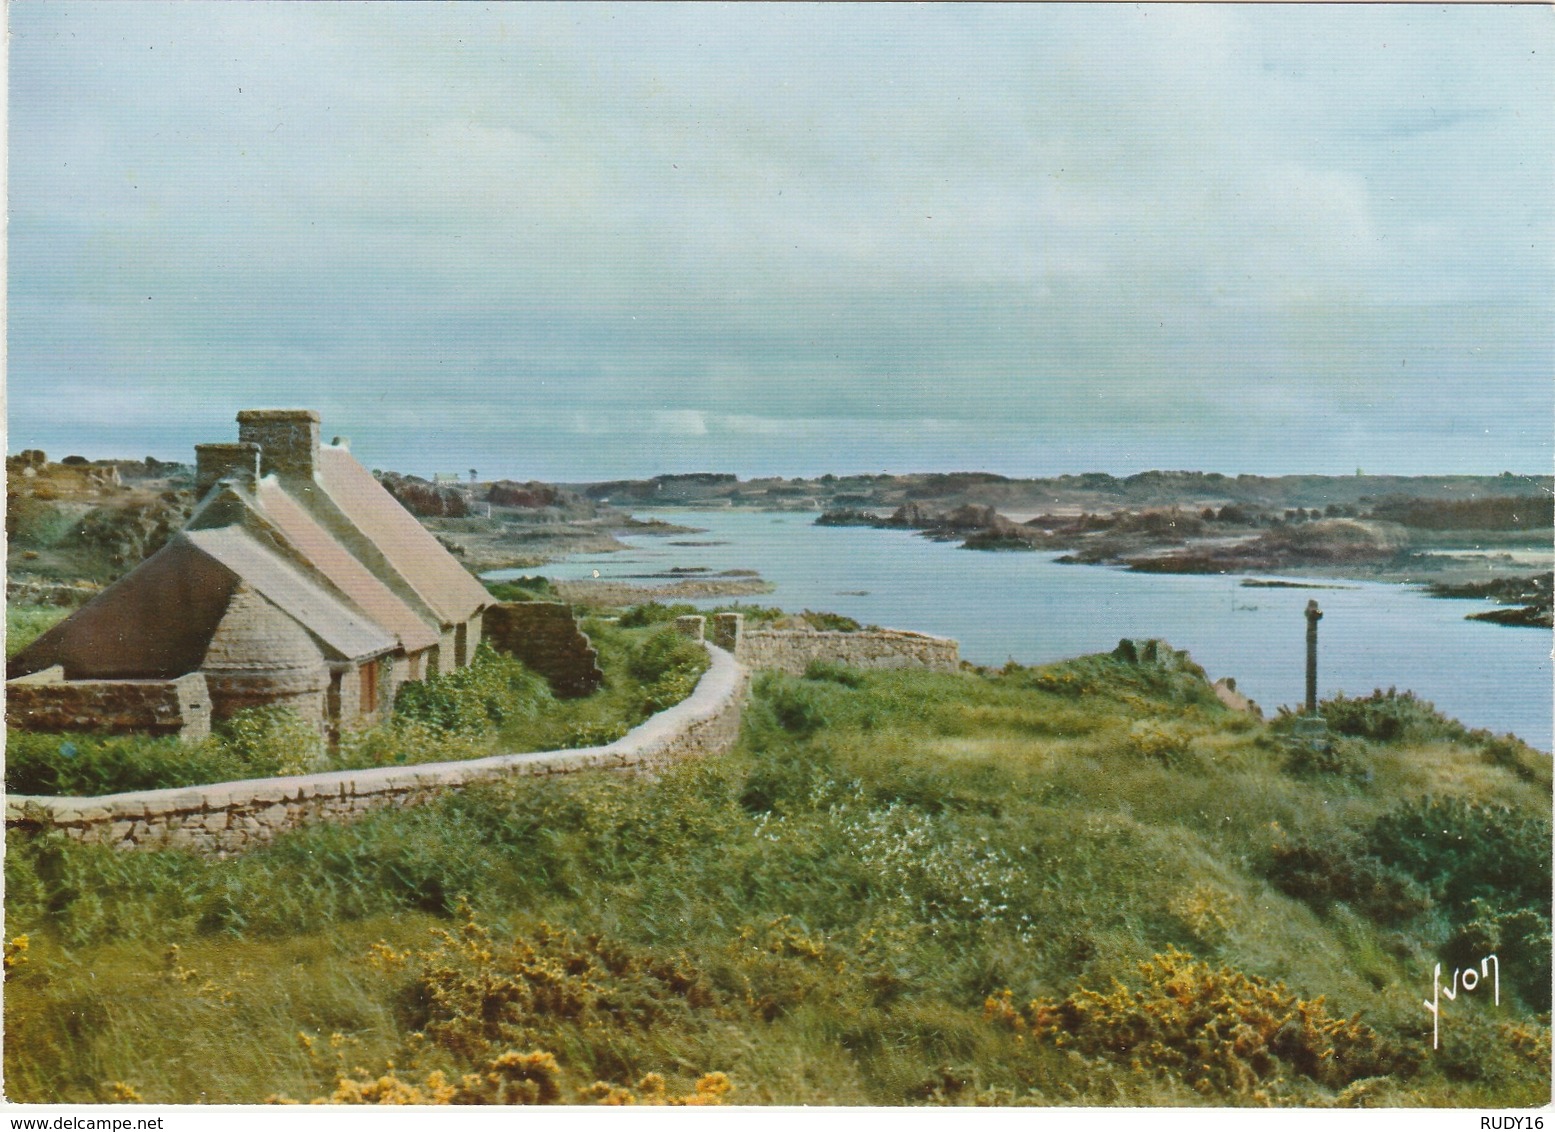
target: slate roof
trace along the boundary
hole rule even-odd
[[[394,636],[329,593],[275,553],[262,546],[246,529],[235,526],[182,532],[180,536],[230,570],[237,577],[299,623],[322,646],[331,659],[362,659],[394,650],[398,643]]]
[[[228,604],[236,581],[231,572],[186,541],[177,537],[79,610],[43,634],[7,663],[8,678],[31,673],[59,664],[64,666],[66,679],[174,678],[197,670]]]
[[[271,478],[258,483],[254,498],[259,512],[297,553],[358,608],[379,625],[395,635],[407,652],[416,652],[437,644],[440,636],[380,580],[342,546]]]
[[[332,660],[364,660],[396,649],[396,638],[344,604],[238,526],[182,532],[86,606],[39,637],[8,664],[9,677],[61,664],[67,679],[173,678],[199,669],[236,592],[245,585],[297,622]]]
[[[406,510],[342,447],[320,446],[317,480],[331,501],[380,552],[432,610],[448,625],[466,620],[493,601],[486,589]]]

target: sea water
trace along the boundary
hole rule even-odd
[[[1325,614],[1319,626],[1319,695],[1364,695],[1376,688],[1408,689],[1469,726],[1514,734],[1547,751],[1554,737],[1550,632],[1464,620],[1467,614],[1494,607],[1487,602],[1431,598],[1414,586],[1371,582],[1284,579],[1324,588],[1256,588],[1240,585],[1244,576],[1159,575],[1108,567],[1059,564],[1049,553],[969,551],[907,531],[815,526],[815,513],[679,509],[637,516],[705,529],[705,534],[623,535],[628,551],[575,556],[536,570],[499,572],[491,577],[536,573],[571,579],[593,577],[655,585],[671,570],[756,570],[777,588],[744,603],[832,611],[866,623],[957,638],[964,659],[983,665],[1034,664],[1113,649],[1120,638],[1160,638],[1189,653],[1215,677],[1233,676],[1240,691],[1271,712],[1278,705],[1299,705],[1305,696],[1305,605],[1315,598]],[[731,598],[692,603],[730,606]]]

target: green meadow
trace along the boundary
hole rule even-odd
[[[1174,653],[1160,666],[1097,655],[1047,667],[936,673],[814,665],[804,677],[758,675],[736,750],[647,779],[599,774],[484,785],[421,807],[290,833],[264,849],[221,861],[168,850],[122,853],[48,836],[9,834],[6,862],[5,1090],[12,1101],[589,1103],[1526,1106],[1550,1102],[1550,758],[1510,738],[1467,731],[1406,693],[1325,703],[1333,741],[1325,751],[1297,746],[1284,718],[1266,722],[1223,708],[1197,668]],[[1500,1003],[1487,984],[1443,1004],[1436,1050],[1426,1009],[1436,963],[1447,977],[1496,954]]]

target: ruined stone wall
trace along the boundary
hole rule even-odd
[[[748,628],[739,614],[716,614],[713,619],[711,639],[715,645],[732,650],[741,663],[752,669],[770,669],[800,676],[813,661],[827,661],[863,668],[921,667],[941,671],[956,671],[960,668],[959,644],[952,639],[902,630],[884,629],[853,632]]]
[[[598,688],[604,680],[597,653],[578,625],[570,607],[564,603],[536,602],[499,603],[485,611],[484,635],[496,650],[515,656],[534,671],[544,676],[557,696],[566,698],[587,695]]]
[[[52,605],[69,608],[79,607],[101,594],[101,587],[91,584],[73,583],[25,582],[7,582],[7,601],[16,604]]]
[[[169,680],[113,680],[73,681],[38,679],[62,671],[59,667],[6,683],[6,715],[9,726],[24,730],[51,732],[74,731],[133,731],[160,736],[175,736],[196,741],[210,734],[212,709],[205,677],[195,673]]]
[[[7,796],[6,826],[29,830],[60,829],[74,839],[123,847],[181,847],[218,855],[236,852],[267,842],[281,832],[315,822],[347,820],[382,807],[417,804],[476,782],[515,776],[541,776],[599,770],[652,773],[682,760],[724,752],[736,741],[746,688],[746,672],[726,651],[710,649],[711,665],[689,698],[640,725],[623,738],[603,747],[495,756],[478,760],[233,782],[209,786],[137,792],[90,798]]]

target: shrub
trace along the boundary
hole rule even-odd
[[[1180,769],[1192,762],[1192,750],[1189,737],[1178,727],[1153,721],[1141,721],[1131,725],[1128,735],[1127,746],[1132,755],[1157,762],[1168,768]]]
[[[424,954],[413,984],[417,1013],[414,1028],[461,1059],[476,1060],[502,1048],[550,1040],[559,1024],[646,1031],[715,1004],[718,999],[696,970],[597,936],[584,937],[545,925],[500,944],[464,905],[457,933],[434,929],[434,947]]]
[[[1284,764],[1285,770],[1294,776],[1308,778],[1330,777],[1358,781],[1370,780],[1372,773],[1364,746],[1352,740],[1342,740],[1316,743],[1296,742],[1288,748]]]
[[[985,1018],[1037,1042],[1130,1067],[1135,1071],[1178,1078],[1203,1095],[1243,1102],[1265,1100],[1293,1075],[1335,1089],[1356,1080],[1413,1069],[1413,1060],[1357,1019],[1330,1018],[1321,999],[1302,1001],[1283,985],[1227,968],[1214,969],[1175,948],[1139,966],[1144,988],[1135,990],[1116,983],[1108,994],[1082,988],[1059,1000],[1035,998],[1022,1010],[1007,990],[985,1002]]]
[[[671,621],[681,616],[693,615],[699,612],[695,606],[687,603],[675,603],[669,604],[651,601],[628,608],[618,619],[618,624],[625,628],[639,628]]]
[[[863,674],[855,668],[833,661],[817,659],[808,664],[804,673],[804,679],[815,681],[827,681],[851,688],[859,688],[863,686],[864,680]]]
[[[1551,826],[1547,816],[1519,814],[1505,808],[1478,804],[1456,798],[1410,800],[1376,820],[1367,838],[1368,852],[1426,886],[1461,919],[1476,897],[1510,908],[1525,907],[1544,910],[1548,916],[1551,880]]]
[[[524,1055],[511,1050],[486,1060],[475,1072],[464,1074],[456,1085],[441,1071],[431,1071],[420,1084],[403,1080],[393,1068],[374,1079],[358,1069],[356,1076],[338,1076],[332,1092],[310,1103],[352,1105],[539,1105],[560,1104],[721,1106],[735,1088],[725,1073],[713,1072],[697,1079],[690,1094],[671,1094],[661,1073],[645,1074],[634,1089],[599,1081],[587,1086],[567,1087],[565,1073],[553,1054],[538,1049]],[[293,1103],[286,1097],[272,1096],[271,1103]]]
[[[524,576],[497,582],[486,582],[486,589],[501,602],[519,602],[541,600],[550,597],[552,593],[551,582],[546,576]]]
[[[237,759],[247,766],[267,769],[267,773],[285,775],[302,774],[319,768],[325,758],[325,739],[318,727],[303,720],[294,709],[281,705],[266,705],[241,710],[217,729],[218,740]]]
[[[568,748],[584,748],[608,745],[625,736],[630,731],[626,723],[614,722],[583,722],[570,727],[564,744]]]
[[[1269,878],[1280,890],[1324,910],[1337,901],[1344,902],[1381,925],[1394,925],[1408,921],[1433,905],[1427,889],[1409,876],[1400,873],[1350,840],[1331,838],[1319,843],[1302,843],[1274,848]]]
[[[835,613],[806,610],[800,616],[809,625],[816,630],[827,631],[858,632],[862,627],[858,621],[849,617]]]
[[[784,731],[797,736],[809,736],[827,725],[827,715],[821,699],[812,687],[794,681],[770,682],[764,690],[764,698],[778,724]]]
[[[479,732],[513,719],[532,717],[541,705],[552,699],[547,683],[514,658],[499,654],[483,641],[470,665],[420,681],[401,684],[395,699],[395,717],[419,721],[443,731]]]
[[[628,662],[628,672],[644,684],[651,684],[678,670],[688,672],[700,672],[706,665],[706,651],[693,641],[672,629],[664,629],[655,633],[634,650]]]
[[[1411,691],[1400,692],[1391,687],[1385,692],[1379,689],[1366,697],[1348,698],[1341,693],[1319,704],[1319,710],[1330,729],[1340,734],[1387,743],[1401,741],[1462,740],[1468,734],[1461,724],[1437,711],[1432,703],[1420,699]]]
[[[1503,983],[1512,987],[1532,1010],[1548,1012],[1551,1006],[1551,983],[1548,963],[1551,952],[1551,923],[1548,915],[1531,908],[1504,911],[1477,897],[1472,903],[1466,921],[1458,926],[1440,952],[1443,961],[1454,966],[1476,966],[1489,954],[1497,955]]]
[[[657,631],[634,650],[626,664],[629,675],[644,685],[644,710],[650,713],[660,711],[681,701],[692,691],[709,662],[704,648],[670,628]]]

